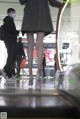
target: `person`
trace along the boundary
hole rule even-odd
[[[45,77],[45,68],[46,64],[45,53],[43,53],[43,56],[42,65],[43,77]]]
[[[24,51],[22,40],[22,37],[19,37],[18,42],[16,44],[16,55],[17,67],[17,78],[20,78],[20,66],[22,59],[22,58],[26,58]]]
[[[12,78],[13,73],[15,75],[14,63],[16,58],[15,55],[15,48],[17,40],[17,35],[20,33],[18,32],[20,31],[16,30],[16,26],[15,25],[14,20],[16,13],[15,9],[11,8],[8,8],[7,12],[7,16],[3,19],[4,27],[5,27],[4,34],[5,32],[4,41],[7,51],[7,55],[8,53],[6,64],[2,70],[0,70],[2,75],[6,78],[9,77],[7,78]]]
[[[26,33],[27,34],[28,44],[28,57],[29,71],[30,77],[29,81],[29,85],[32,85],[33,83],[32,69],[32,65],[33,59],[32,57],[34,40],[34,33],[36,33],[37,37],[37,60],[38,64],[37,69],[36,84],[36,89],[40,89],[41,87],[41,70],[43,55],[43,39],[45,35],[47,35],[53,31],[53,28],[51,19],[50,12],[49,8],[48,3],[49,2],[51,6],[59,8],[61,8],[62,4],[59,2],[55,0],[19,0],[19,1],[21,5],[25,5],[24,12],[23,20],[22,25],[22,30],[21,28],[22,34]]]
[[[55,75],[57,70],[56,59],[56,54],[55,52],[54,59],[55,63],[54,63]]]

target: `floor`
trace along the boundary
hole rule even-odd
[[[2,77],[0,77],[0,89],[6,89],[10,88],[19,89],[25,90],[30,89],[30,88],[35,90],[36,78],[35,76],[33,79],[33,86],[29,86],[28,84],[29,80],[29,77],[27,77],[23,76],[23,78],[22,76],[20,80],[18,84],[17,82],[17,79],[13,79],[6,82],[6,80]],[[52,77],[45,77],[47,78],[42,78],[41,86],[41,90],[53,90],[54,88],[54,78]]]
[[[29,77],[22,77],[19,83],[17,83],[16,79],[11,80],[6,83],[6,80],[2,77],[0,77],[0,112],[2,112],[3,116],[11,118],[23,118],[27,117],[31,118],[40,117],[38,118],[46,117],[48,118],[53,117],[58,118],[58,117],[62,118],[67,117],[73,117],[74,108],[73,105],[68,102],[62,98],[57,90],[56,91],[54,77],[47,77],[42,79],[41,88],[41,90],[36,90],[35,86],[36,80],[35,76],[33,82],[33,86],[31,87],[28,85]]]

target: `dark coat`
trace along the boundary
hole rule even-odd
[[[15,42],[17,41],[17,36],[19,33],[16,29],[13,18],[9,17],[11,16],[6,16],[3,21],[4,22],[5,32],[4,30],[5,36],[4,37],[4,41],[9,41],[7,42],[11,41],[12,43],[12,41]]]
[[[24,48],[23,47],[23,43],[19,41],[19,42],[16,43],[16,58],[18,56],[22,56],[20,57],[24,56],[25,58]]]
[[[46,61],[45,57],[43,57],[42,66],[45,67],[46,65]]]
[[[53,28],[51,19],[49,7],[48,3],[48,1],[50,5],[54,7],[58,7],[57,8],[61,7],[61,3],[55,0],[19,0],[22,5],[25,5],[24,11],[24,15],[22,25],[22,31],[27,32],[35,32],[42,31],[48,34],[49,33],[53,31]]]

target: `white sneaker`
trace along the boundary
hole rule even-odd
[[[9,85],[15,85],[16,84],[16,80],[11,78],[7,78],[7,79],[4,85],[8,86]]]
[[[16,79],[17,78],[13,75],[12,74],[12,79]]]
[[[41,90],[41,78],[39,74],[36,76],[36,88],[37,90]]]
[[[4,69],[1,70],[0,68],[0,72],[2,76],[6,79],[8,78],[5,72],[4,73]]]
[[[10,82],[12,78],[9,78],[7,75],[6,77],[6,82]]]

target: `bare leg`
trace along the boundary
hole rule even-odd
[[[32,68],[33,56],[33,51],[34,41],[34,37],[33,33],[27,33],[28,45],[28,61],[29,71],[30,79],[32,79]],[[34,83],[31,81],[29,81],[29,85],[32,85]]]
[[[41,69],[43,56],[43,43],[44,33],[42,32],[38,32],[37,35],[37,56],[38,60],[37,58],[38,66],[37,74],[41,75]]]
[[[41,79],[40,81],[41,70],[43,57],[43,43],[44,33],[42,32],[38,32],[37,35],[37,60],[38,64],[37,75],[36,88],[37,89],[41,89]]]

